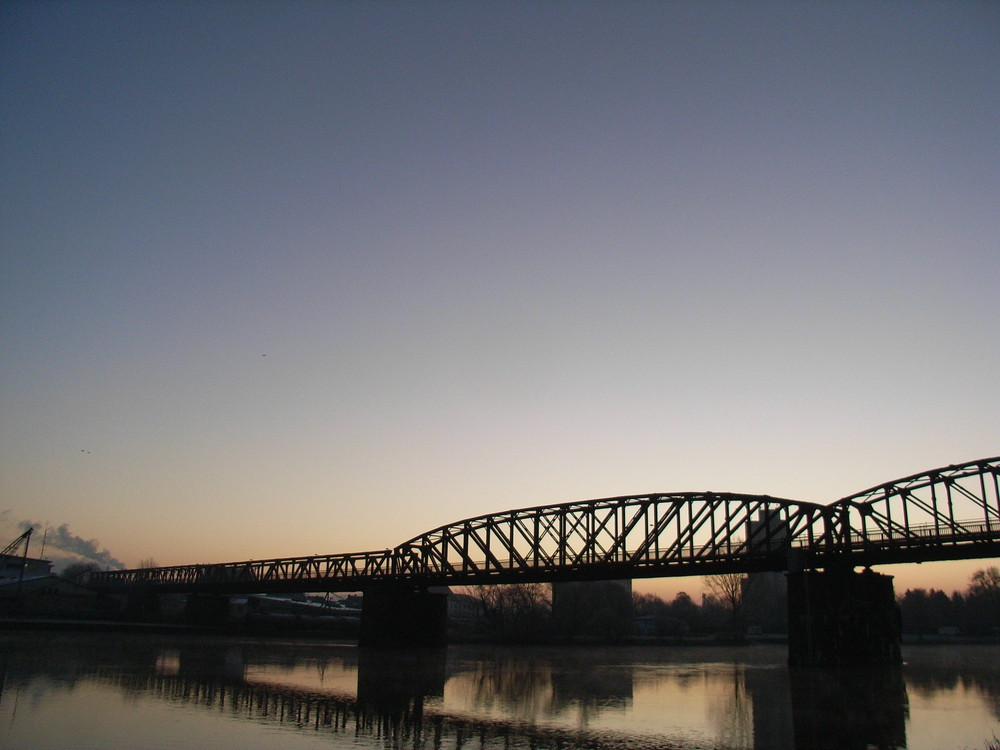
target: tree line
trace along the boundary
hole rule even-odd
[[[471,587],[463,591],[477,601],[481,628],[496,638],[519,641],[543,638],[619,640],[634,634],[676,639],[711,636],[741,641],[750,633],[787,634],[787,596],[782,573],[749,575],[731,574],[708,576],[701,580],[705,590],[699,603],[683,590],[669,601],[651,593],[633,593],[619,582],[580,584],[518,584]],[[964,592],[947,593],[933,589],[909,589],[897,597],[903,632],[913,634],[959,634],[983,637],[1000,635],[1000,568],[988,567],[973,574]]]
[[[709,590],[698,604],[687,592],[680,592],[669,602],[654,594],[633,593],[628,581],[546,584],[513,584],[470,587],[460,592],[476,600],[480,630],[500,640],[527,641],[542,639],[616,641],[635,635],[682,639],[687,636],[721,635],[738,640],[745,635],[748,625],[770,632],[783,633],[786,629],[784,581],[779,577],[780,585],[740,575],[706,577],[703,581]]]
[[[930,635],[948,632],[977,636],[988,636],[1000,634],[1000,568],[988,567],[973,574],[964,593],[956,591],[949,595],[942,590],[917,588],[907,590],[897,598],[904,632],[919,635]]]

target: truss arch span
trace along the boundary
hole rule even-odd
[[[595,578],[626,578],[692,575],[727,570],[785,570],[790,547],[812,547],[827,543],[829,523],[828,509],[818,504],[751,494],[697,492],[625,496],[513,510],[470,518],[426,532],[396,547],[396,558],[410,575],[450,583],[480,583]]]
[[[1000,457],[994,457],[933,469],[879,485],[841,499],[830,506],[836,518],[835,545],[840,551],[849,553],[856,561],[866,564],[913,561],[926,552],[929,559],[954,559],[997,556],[1000,551]]]

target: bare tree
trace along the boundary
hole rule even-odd
[[[750,598],[753,578],[737,573],[728,573],[705,576],[703,581],[710,594],[729,616],[734,638],[741,641],[745,636],[745,617]]]
[[[995,627],[1000,620],[1000,570],[995,565],[985,569],[976,571],[971,578],[966,599],[966,605],[967,615],[976,630],[983,632],[988,632]]]
[[[470,587],[466,592],[477,600],[484,620],[495,633],[507,637],[523,638],[538,635],[545,625],[551,605],[547,586],[543,584],[517,583],[519,584],[501,584]]]
[[[973,596],[978,596],[997,597],[1000,593],[1000,568],[993,566],[984,569],[977,570],[971,577],[969,587],[969,594]]]
[[[69,564],[62,572],[61,576],[63,579],[77,583],[85,583],[91,572],[99,571],[100,567],[96,562],[84,562],[80,561]]]

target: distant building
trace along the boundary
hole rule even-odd
[[[481,607],[478,599],[471,595],[451,592],[448,598],[448,621],[454,626],[462,628],[474,628],[482,625],[482,618]]]
[[[782,519],[780,510],[776,509],[771,511],[760,511],[755,520],[750,521],[750,546],[753,551],[765,551],[780,550],[788,546],[789,534],[787,521]]]
[[[747,619],[753,622],[747,632],[753,636],[753,631],[771,633],[787,633],[787,592],[786,575],[782,572],[758,572],[749,574],[744,584],[743,593],[747,600]],[[761,511],[750,525],[751,550],[774,552],[787,551],[791,545],[787,522],[783,520],[779,509],[768,512]]]
[[[97,595],[85,587],[52,574],[52,561],[18,555],[0,555],[0,612],[35,617],[69,617],[92,616],[96,610]]]
[[[352,594],[347,596],[340,601],[341,606],[359,610],[362,608],[362,596],[357,594]]]
[[[13,611],[20,615],[40,617],[76,617],[93,615],[96,611],[97,594],[85,587],[50,574],[28,578],[21,581],[17,579],[0,581],[0,611]]]
[[[23,569],[23,580],[52,575],[52,561],[35,558],[26,558],[20,555],[1,555],[0,560],[0,586],[7,583],[21,581]]]

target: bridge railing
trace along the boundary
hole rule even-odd
[[[995,539],[1000,540],[1000,524],[973,520],[958,523],[951,529],[946,530],[933,523],[915,524],[906,528],[904,533],[897,529],[870,529],[862,533],[853,533],[848,543],[850,548],[859,549],[870,546],[950,545],[963,542],[973,542],[987,539],[991,540]]]

